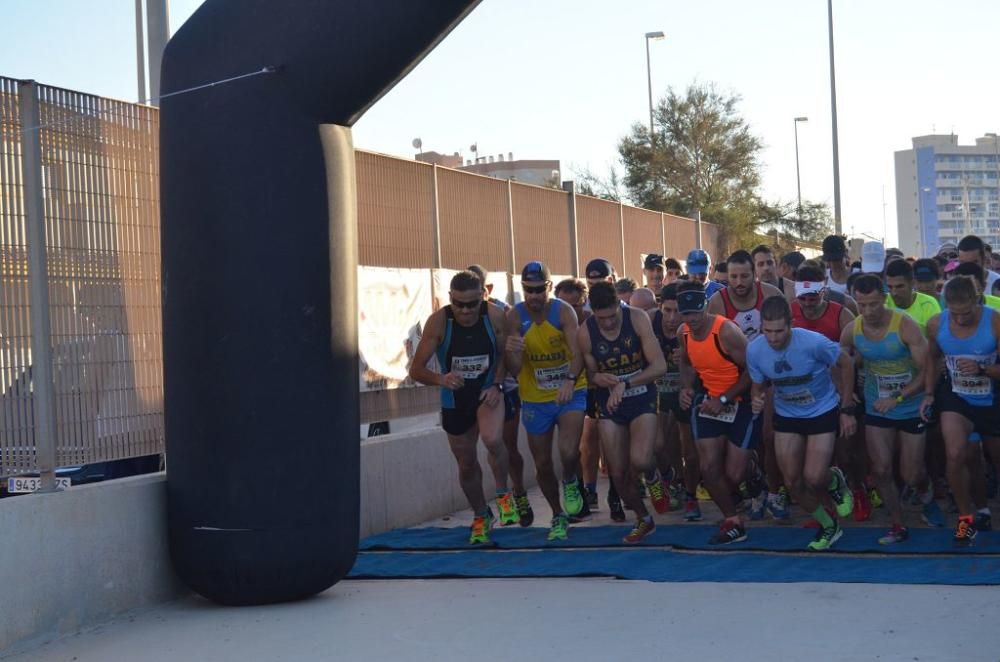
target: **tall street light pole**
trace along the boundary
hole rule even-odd
[[[828,17],[831,97],[832,119],[833,176],[834,182],[834,207],[835,229],[836,234],[841,234],[842,226],[839,163],[838,132],[834,53],[833,19],[832,0],[828,0]]]
[[[645,38],[647,61],[648,102],[649,116],[650,144],[652,144],[654,134],[653,101],[651,78],[650,47],[649,40],[661,40],[666,37],[662,31],[650,32],[645,34]]]
[[[808,121],[808,117],[795,117],[793,122],[795,137],[795,154],[796,168],[797,190],[797,196],[798,202],[797,211],[799,219],[801,220],[802,214],[802,206],[801,185],[800,176],[799,153],[798,137],[797,128],[799,122],[804,122]]]

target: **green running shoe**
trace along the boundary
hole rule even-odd
[[[493,522],[492,514],[485,516],[475,516],[471,529],[469,541],[470,545],[486,545],[490,544],[489,532]]]
[[[519,495],[515,495],[514,499],[518,513],[520,526],[525,527],[531,526],[534,518],[533,510],[528,497],[526,493]]]
[[[570,515],[577,515],[583,510],[584,502],[584,498],[580,491],[579,481],[575,480],[569,483],[563,482],[563,496],[565,505],[566,513]]]
[[[568,538],[569,519],[564,513],[553,517],[550,530],[547,537],[548,541],[565,540]]]
[[[841,469],[835,466],[830,468],[836,482],[835,486],[828,489],[828,493],[834,504],[839,517],[846,517],[850,516],[853,510],[854,502],[853,496]]]
[[[843,531],[838,522],[834,521],[834,526],[819,530],[814,540],[807,545],[808,549],[814,551],[824,551],[830,549],[837,540],[843,535]]]
[[[496,498],[496,502],[499,510],[499,520],[501,526],[507,526],[519,523],[520,517],[516,506],[514,497],[512,491],[505,494],[501,495]]]

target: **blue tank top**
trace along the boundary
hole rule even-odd
[[[884,336],[878,340],[871,340],[864,335],[863,319],[860,315],[854,319],[853,334],[853,344],[864,360],[865,371],[864,382],[865,409],[868,415],[897,420],[915,418],[919,416],[919,408],[922,396],[920,392],[912,396],[885,413],[878,413],[873,406],[876,399],[898,396],[903,387],[910,383],[916,373],[915,367],[909,350],[900,337],[899,330],[903,315],[899,310],[893,310]]]
[[[641,340],[634,330],[631,319],[631,309],[621,305],[622,322],[619,334],[615,340],[607,340],[600,332],[596,317],[591,316],[586,322],[591,344],[591,352],[598,365],[598,371],[616,375],[621,382],[635,376],[649,365],[642,350]],[[644,395],[650,392],[649,385],[631,387],[625,392],[623,398]],[[598,392],[608,393],[609,389],[597,387]]]
[[[446,326],[444,338],[437,350],[437,357],[442,374],[454,371],[461,373],[465,381],[464,385],[456,391],[441,387],[441,406],[445,409],[462,409],[478,407],[480,393],[484,385],[493,383],[496,371],[497,353],[496,337],[488,312],[488,303],[482,302],[479,320],[472,327],[464,327],[455,322],[453,311],[451,305],[445,306]]]
[[[946,308],[941,314],[936,340],[945,357],[946,373],[950,382],[951,391],[973,406],[986,407],[993,405],[995,384],[987,375],[962,375],[957,368],[957,359],[964,358],[974,360],[981,366],[987,366],[995,364],[997,360],[997,341],[992,332],[992,309],[983,306],[980,321],[974,334],[968,338],[958,338],[950,331],[950,311]]]

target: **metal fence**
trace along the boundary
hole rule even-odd
[[[158,158],[158,109],[0,77],[0,476],[156,453],[163,451]],[[430,269],[461,269],[474,262],[509,278],[527,260],[543,259],[555,274],[578,274],[589,259],[600,256],[610,259],[625,276],[641,279],[641,255],[652,251],[681,257],[696,244],[694,221],[553,189],[520,184],[358,150],[357,159],[360,261],[362,265]],[[361,394],[362,422],[376,422],[437,410],[436,388],[402,388]],[[711,251],[716,243],[715,226],[702,224],[702,243]]]
[[[163,451],[158,155],[158,116],[155,109],[47,86],[0,78],[0,399],[0,476],[50,468],[153,454]]]

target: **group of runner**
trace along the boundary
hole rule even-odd
[[[553,283],[548,267],[536,260],[520,271],[521,301],[513,305],[493,298],[489,273],[475,264],[453,276],[449,303],[428,318],[409,373],[417,382],[441,387],[442,420],[474,518],[469,542],[488,544],[493,524],[530,526],[535,519],[524,485],[524,461],[518,450],[519,424],[525,428],[538,484],[552,512],[548,540],[566,540],[571,523],[584,520],[598,507],[597,476],[602,463],[609,477],[607,501],[612,521],[625,521],[628,508],[636,520],[622,541],[636,544],[656,528],[645,499],[657,514],[682,508],[685,521],[701,521],[699,497],[712,499],[724,517],[709,543],[722,546],[747,540],[746,519],[789,520],[792,500],[809,515],[817,532],[808,549],[827,550],[843,535],[842,518],[869,519],[874,505],[884,504],[890,526],[879,543],[900,544],[910,537],[904,504],[915,504],[927,526],[944,527],[947,519],[937,500],[946,500],[957,517],[953,543],[970,546],[979,531],[991,529],[987,472],[1000,469],[1000,415],[993,408],[999,372],[1000,320],[990,248],[971,234],[924,259],[905,258],[901,251],[866,244],[861,263],[851,263],[843,237],[826,237],[821,259],[809,260],[796,251],[778,257],[768,245],[735,252],[714,266],[705,250],[691,250],[684,262],[654,254],[644,257],[644,287],[617,277],[611,262],[600,257],[587,263],[584,278]],[[476,450],[481,437],[498,492],[487,500]]]

